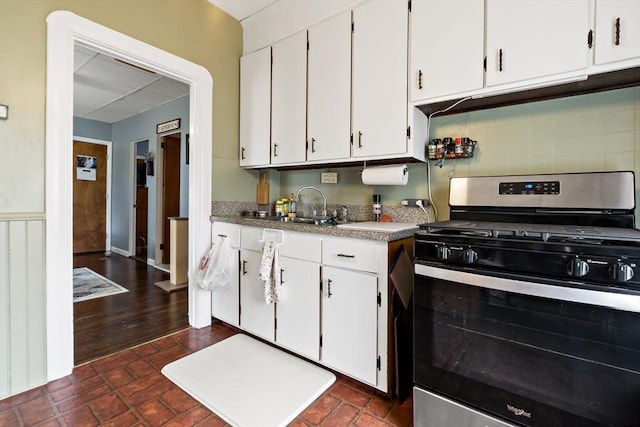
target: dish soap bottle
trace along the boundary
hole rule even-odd
[[[288,216],[291,217],[296,217],[297,205],[295,197],[293,193],[291,193],[289,199],[289,203]]]

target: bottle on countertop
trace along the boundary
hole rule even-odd
[[[382,213],[381,196],[378,194],[374,194],[373,197],[373,217],[374,221],[378,222],[380,221],[380,217]]]
[[[289,203],[288,216],[291,217],[296,217],[297,205],[297,203],[295,197],[293,193],[291,193],[289,199]]]

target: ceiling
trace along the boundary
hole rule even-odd
[[[74,53],[74,116],[109,123],[114,123],[133,116],[189,94],[189,85],[121,61],[77,44]]]
[[[278,0],[208,0],[212,3],[239,21],[241,21],[246,18],[267,7]]]
[[[145,70],[103,54],[81,45],[76,44],[74,54],[74,116],[109,123],[115,123],[189,94],[189,85],[155,73],[149,70]],[[208,0],[213,4],[240,21],[260,11],[279,0]]]

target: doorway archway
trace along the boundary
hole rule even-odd
[[[189,222],[189,271],[195,271],[199,256],[208,248],[210,237],[212,134],[212,97],[213,81],[209,72],[203,67],[67,11],[54,11],[47,18],[46,137],[46,197],[46,242],[45,246],[46,264],[46,301],[47,377],[49,381],[71,374],[73,366],[72,237],[72,179],[68,161],[72,155],[73,121],[73,53],[75,44],[80,43],[118,58],[181,81],[190,85],[190,119]],[[189,323],[195,327],[206,327],[211,321],[211,307],[210,294],[190,284],[189,289]]]

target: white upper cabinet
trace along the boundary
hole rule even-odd
[[[272,100],[271,137],[271,164],[280,164],[300,162],[305,161],[306,126],[306,94],[307,80],[306,76],[307,62],[307,32],[303,31],[274,44],[272,48]]]
[[[596,65],[611,63],[629,59],[640,58],[640,0],[596,0],[595,24],[595,57],[594,61]]]
[[[239,157],[240,166],[248,167],[266,165],[270,164],[270,132],[271,70],[271,48],[268,47],[241,57],[240,62],[240,148]]]
[[[347,11],[335,16],[308,29],[309,44],[308,59],[308,83],[307,118],[308,122],[307,145],[307,159],[311,161],[319,160],[349,159],[350,153],[351,45],[351,12]]]
[[[407,149],[407,82],[408,6],[406,2],[395,0],[379,0],[367,2],[353,10],[352,89],[352,157],[369,157],[405,153]]]
[[[412,0],[410,41],[411,39],[409,85],[411,102],[433,99],[483,88],[484,78],[483,64],[484,54],[484,0]]]
[[[506,0],[486,0],[486,86],[492,86],[523,81],[536,78],[546,78],[553,81],[553,76],[588,69],[590,54],[588,39],[590,28],[589,2],[572,0],[524,0],[520,1]],[[455,31],[455,26],[451,25],[451,31]],[[453,67],[458,64],[445,64]]]

